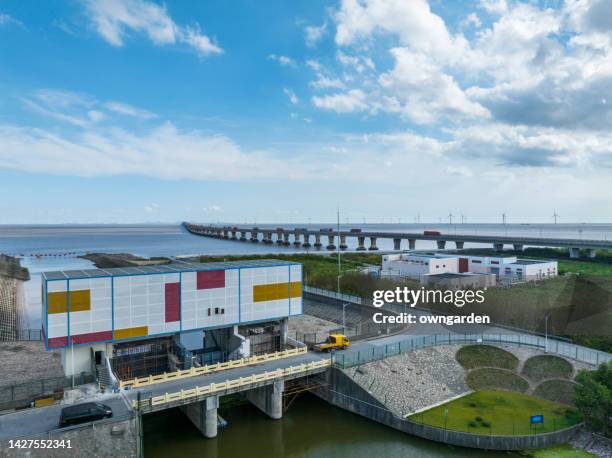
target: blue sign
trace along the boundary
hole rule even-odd
[[[538,423],[543,423],[543,415],[533,415],[535,416],[531,416],[530,419],[531,424]]]

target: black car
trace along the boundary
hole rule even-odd
[[[74,405],[63,408],[61,412],[59,426],[62,427],[87,422],[94,421],[106,418],[112,417],[112,409],[107,405],[97,402],[88,402],[85,403]]]

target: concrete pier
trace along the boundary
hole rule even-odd
[[[300,235],[300,230],[297,230],[297,228],[294,232],[294,240],[293,244],[295,247],[299,247],[301,246]]]
[[[513,244],[513,247],[514,251],[522,251],[524,250],[524,246],[521,244]]]
[[[370,237],[370,245],[369,250],[373,251],[378,250],[378,248],[376,244],[377,240],[377,238],[375,237]]]
[[[246,392],[246,399],[273,419],[281,419],[283,411],[282,406],[282,397],[284,390],[284,380],[276,380],[273,384],[250,390]]]
[[[326,247],[327,250],[335,250],[336,248],[335,243],[335,239],[334,235],[330,235],[332,234],[328,235],[328,244]]]
[[[223,229],[223,239],[229,239],[229,231],[227,229]]]
[[[394,245],[394,250],[396,250],[396,251],[401,249],[401,238],[395,238],[393,239]]]
[[[282,244],[283,242],[283,229],[277,229],[276,233],[277,233],[276,243],[278,244]]]
[[[259,242],[258,237],[258,230],[254,228],[251,232],[251,237],[250,241],[255,243]]]
[[[363,236],[358,236],[358,247],[355,249],[358,251],[362,251],[366,250],[365,243],[365,237]]]
[[[272,244],[272,232],[270,231],[264,231],[263,234],[263,243],[268,244]]]
[[[181,407],[182,412],[186,415],[202,434],[205,438],[213,438],[217,436],[218,415],[217,411],[219,404],[218,396],[212,396],[207,398],[203,401],[190,404]]]
[[[570,246],[569,251],[570,258],[579,258],[580,256],[580,248],[575,247],[571,247]]]
[[[457,249],[458,249],[462,250],[464,247],[464,242],[462,241],[455,241],[456,250]]]
[[[304,239],[302,246],[306,248],[312,247],[309,241],[310,234],[309,236],[309,234],[305,232],[303,235],[303,241]]]
[[[321,235],[320,233],[316,233],[315,236],[315,240],[314,247],[318,249],[322,247],[321,239]]]
[[[589,249],[588,252],[588,257],[591,258],[595,258],[596,256],[596,250],[594,249]]]
[[[238,240],[242,241],[246,241],[247,240],[246,237],[246,231],[240,231],[240,239]]]
[[[284,232],[283,234],[283,238],[282,245],[285,246],[289,246],[290,244],[289,238],[290,234],[289,232]]]
[[[446,242],[447,241],[442,240],[438,240],[437,243],[437,248],[441,250],[445,248]]]
[[[237,240],[237,231],[233,230],[231,232],[232,236],[231,234],[231,240]]]
[[[502,252],[503,250],[503,243],[494,243],[493,246],[495,251],[498,252]]]
[[[409,239],[408,241],[410,250],[414,250],[416,246],[416,240],[414,239]]]
[[[346,235],[340,235],[340,243],[339,248],[342,250],[346,250],[348,247],[346,240]]]

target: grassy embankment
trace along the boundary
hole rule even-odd
[[[437,427],[479,434],[508,435],[517,435],[549,432],[574,425],[581,420],[575,409],[563,405],[524,394],[508,391],[486,390],[476,392],[409,417],[412,421]],[[535,429],[530,423],[530,415],[544,415],[544,423],[536,425]]]

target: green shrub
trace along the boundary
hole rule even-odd
[[[512,370],[516,369],[519,360],[512,354],[500,348],[489,345],[469,345],[463,347],[458,350],[455,357],[459,364],[466,369],[471,369],[479,367],[493,367]]]

